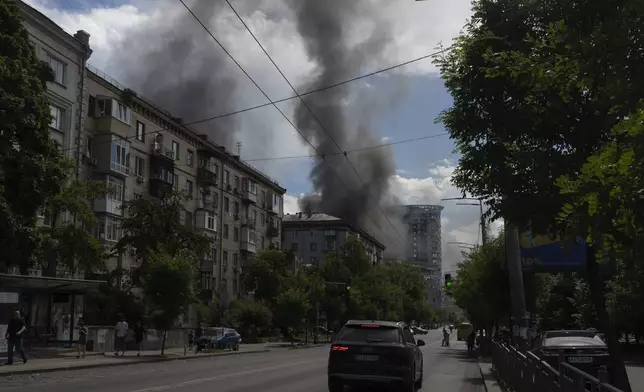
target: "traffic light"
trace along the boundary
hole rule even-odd
[[[452,292],[451,294],[452,285],[453,285],[451,274],[445,274],[445,293],[450,296],[451,296]]]
[[[351,282],[349,279],[345,284],[346,289],[349,291],[351,288]]]

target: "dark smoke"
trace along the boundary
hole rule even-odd
[[[385,2],[361,0],[338,0],[312,1],[291,0],[296,15],[298,30],[303,38],[309,57],[315,60],[319,67],[319,75],[302,90],[311,90],[324,87],[358,74],[368,65],[380,61],[384,50],[393,41],[391,26],[378,16],[379,5]],[[336,216],[368,230],[373,234],[379,233],[373,222],[385,229],[382,216],[376,205],[387,195],[389,188],[389,179],[396,172],[390,148],[382,148],[348,154],[359,174],[359,178],[342,155],[328,156],[324,159],[319,159],[310,175],[314,190],[319,196],[306,198],[303,202],[314,210]],[[308,105],[321,121],[329,135],[321,128],[303,104],[298,104],[295,114],[298,127],[315,146],[319,154],[337,154],[339,150],[335,142],[345,151],[381,143],[373,134],[370,119],[377,106],[368,97],[361,97],[359,119],[347,118],[345,111],[345,102],[351,98],[351,90],[346,86],[329,90],[306,99]],[[357,45],[351,45],[356,26],[366,22],[372,22],[370,34]],[[386,239],[378,235],[381,242]]]
[[[148,24],[145,30],[133,30],[124,41],[122,53],[131,54],[119,56],[119,68],[124,69],[125,83],[149,101],[187,122],[199,120],[235,110],[233,96],[237,88],[236,76],[227,57],[189,13],[179,4],[180,8],[176,8],[177,2],[159,1],[161,8],[170,11],[178,11],[178,17],[168,17],[167,23],[157,24],[155,28]],[[199,132],[206,133],[213,141],[230,149],[234,146],[235,125],[233,116],[190,126]],[[200,0],[188,3],[193,11],[200,19],[212,31],[209,21],[220,12],[224,1]]]

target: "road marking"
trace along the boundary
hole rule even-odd
[[[277,366],[254,369],[239,372],[192,380],[178,383],[140,389],[132,392],[154,392],[183,387],[186,386],[198,384],[206,382],[213,381],[252,374],[259,373],[267,371],[280,369],[315,362],[320,362],[319,358],[314,360],[302,361]],[[325,362],[326,358],[324,358]]]

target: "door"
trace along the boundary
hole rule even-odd
[[[403,327],[403,335],[405,343],[413,353],[413,363],[415,371],[414,381],[418,380],[422,371],[422,354],[419,347],[418,347],[414,338],[413,334],[408,326]]]

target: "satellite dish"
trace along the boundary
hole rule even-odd
[[[157,132],[155,136],[155,142],[160,144],[163,143],[163,134],[162,134],[159,132]]]

